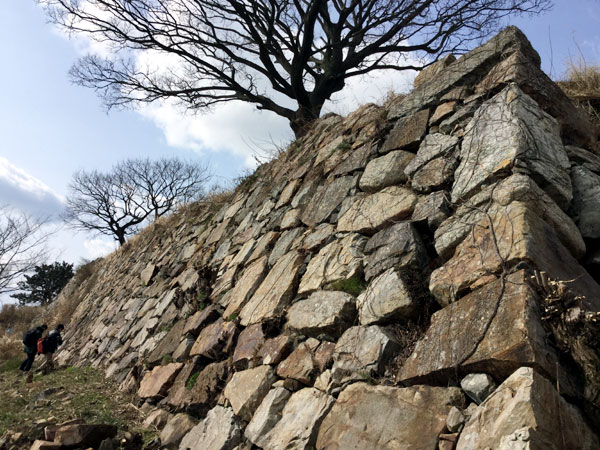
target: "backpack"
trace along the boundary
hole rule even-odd
[[[37,342],[37,353],[40,354],[44,353],[44,349],[46,338],[39,338]]]
[[[28,347],[36,345],[36,339],[37,329],[31,329],[26,332],[23,337],[23,344]]]

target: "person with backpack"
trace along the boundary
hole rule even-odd
[[[30,371],[37,353],[37,346],[38,340],[42,338],[44,331],[48,328],[46,324],[37,327],[29,330],[25,333],[23,338],[24,350],[27,356],[27,358],[23,361],[18,369],[28,374],[27,381],[30,382],[32,381],[33,375]]]
[[[41,350],[39,347],[38,353],[40,349],[46,359],[42,365],[38,369],[38,371],[47,374],[54,369],[53,355],[59,346],[63,343],[61,333],[64,329],[64,325],[58,324],[54,330],[50,331],[46,337],[42,340],[41,345]]]

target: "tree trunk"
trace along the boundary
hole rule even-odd
[[[119,230],[115,232],[116,237],[121,247],[122,246],[126,243],[125,236],[125,231],[123,230]]]
[[[301,105],[290,120],[290,125],[295,135],[296,139],[303,137],[305,135],[313,121],[319,118],[323,103],[318,105],[305,106]]]

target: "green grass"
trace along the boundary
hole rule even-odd
[[[333,283],[329,286],[329,290],[342,291],[354,296],[358,296],[366,289],[367,285],[365,281],[362,276],[355,276],[345,280],[339,280]]]
[[[194,386],[200,373],[199,370],[198,372],[194,372],[190,377],[186,383],[186,388],[189,390],[193,389]]]
[[[17,371],[21,363],[25,358],[26,357],[16,357],[3,361],[0,362],[0,373]]]

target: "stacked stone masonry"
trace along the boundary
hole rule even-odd
[[[600,425],[600,358],[589,332],[600,308],[599,264],[600,210],[600,159],[593,129],[541,69],[539,57],[520,30],[511,26],[482,46],[457,59],[449,56],[420,76],[414,91],[383,106],[365,105],[347,117],[329,116],[320,119],[306,136],[291,144],[288,150],[244,180],[224,203],[207,199],[153,225],[98,264],[92,277],[80,286],[65,289],[61,302],[78,295],[80,300],[57,358],[61,364],[97,366],[146,403],[151,424],[159,424],[164,447],[196,450],[289,449],[597,449]],[[582,332],[561,341],[570,326]]]

